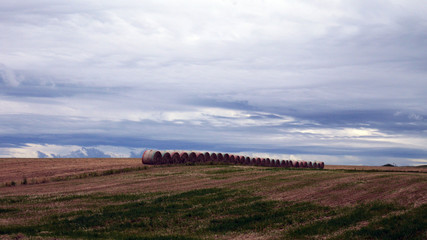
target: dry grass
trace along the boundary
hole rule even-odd
[[[0,159],[0,163],[5,167],[0,170],[0,175],[3,182],[20,181],[24,175],[29,179],[49,179],[45,183],[33,184],[20,184],[0,187],[0,236],[2,226],[27,226],[37,224],[53,216],[64,216],[80,214],[98,214],[113,206],[120,206],[143,200],[149,203],[159,197],[207,189],[224,189],[215,194],[227,194],[231,191],[236,194],[251,193],[249,199],[262,199],[274,205],[269,211],[273,211],[285,203],[305,203],[316,204],[326,209],[332,208],[344,215],[354,207],[363,206],[372,207],[369,203],[395,204],[404,208],[397,208],[390,212],[402,215],[410,210],[427,204],[427,173],[423,171],[417,172],[410,168],[391,167],[394,171],[382,167],[372,168],[329,166],[323,170],[284,169],[263,167],[219,165],[173,166],[149,166],[142,169],[140,159]],[[277,227],[267,231],[251,231],[245,230],[217,232],[219,230],[203,230],[202,236],[210,236],[207,238],[241,239],[286,238],[287,234],[303,226],[332,220],[338,216],[325,210],[314,223],[309,219],[301,224],[292,224],[286,227]],[[357,220],[354,225],[323,233],[315,233],[327,238],[332,238],[370,227],[372,222],[382,218],[388,218],[389,212]],[[97,174],[91,175],[87,173],[110,171],[112,169],[117,169],[109,174]],[[218,224],[230,215],[216,217]],[[135,168],[131,171],[118,171],[125,168]],[[229,200],[225,199],[224,208],[229,206],[225,203],[234,197],[229,196]],[[12,238],[12,235],[3,235],[2,238]],[[177,234],[173,229],[167,234]],[[59,177],[62,181],[50,181]],[[205,224],[209,224],[209,219],[204,219]],[[249,205],[254,200],[247,200]],[[87,176],[83,179],[76,176]],[[203,229],[202,225],[197,227]]]
[[[330,170],[344,170],[365,171],[371,171],[392,172],[422,172],[427,173],[427,167],[416,167],[408,166],[396,167],[376,166],[360,166],[340,165],[325,165],[325,169]]]
[[[9,171],[2,179],[18,179],[23,172],[34,178],[40,178],[66,176],[71,180],[58,182],[47,181],[46,183],[34,185],[21,185],[13,187],[0,187],[1,196],[20,195],[42,195],[51,194],[58,195],[104,193],[116,194],[121,193],[178,192],[211,187],[222,187],[253,190],[258,194],[274,200],[299,201],[304,200],[332,206],[347,205],[376,200],[384,200],[395,201],[404,205],[419,205],[427,203],[427,175],[423,172],[380,171],[383,167],[373,168],[350,171],[330,170],[292,170],[247,166],[224,166],[220,165],[194,166],[150,166],[145,170],[131,172],[91,178],[73,179],[73,176],[96,170],[105,170],[111,167],[116,169],[128,166],[141,166],[139,159],[51,159],[51,166],[48,159],[18,159],[19,163],[11,164],[1,170],[5,173]],[[65,161],[70,164],[58,166]],[[44,164],[36,164],[41,160]],[[11,174],[19,172],[18,176]],[[45,165],[50,165],[46,170]],[[49,176],[43,176],[45,172]],[[21,163],[24,167],[20,169]]]
[[[4,184],[14,182],[19,185],[26,178],[28,183],[35,182],[41,182],[46,181],[49,179],[74,175],[90,172],[124,168],[141,167],[141,159],[137,158],[40,158],[42,159],[34,158],[0,158],[0,183]]]

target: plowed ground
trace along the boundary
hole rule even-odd
[[[287,169],[251,166],[205,164],[206,165],[142,166],[140,159],[0,159],[0,178],[3,184],[0,188],[0,239],[31,238],[50,239],[54,238],[105,239],[294,239],[427,239],[427,173],[424,168],[326,166],[324,170],[306,169]]]

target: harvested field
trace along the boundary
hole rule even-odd
[[[5,239],[36,237],[50,239],[54,238],[175,239],[345,239],[351,238],[368,239],[426,239],[427,232],[427,172],[420,168],[416,168],[382,167],[325,166],[325,170],[313,169],[292,169],[231,165],[184,165],[142,166],[140,159],[0,159],[5,168],[1,169],[1,180],[6,183],[16,181],[16,186],[6,185],[0,186],[0,238]],[[35,179],[46,178],[46,182],[22,183],[22,176]]]
[[[26,177],[28,182],[32,179],[42,181],[45,179],[51,179],[57,177],[62,177],[97,171],[99,172],[112,169],[139,167],[141,166],[141,160],[137,158],[60,158],[0,158],[0,166],[3,166],[0,170],[0,183],[20,182]]]
[[[393,171],[394,172],[423,172],[427,173],[427,167],[407,167],[409,166],[403,167],[395,167],[375,166],[359,166],[339,165],[327,165],[326,164],[325,169],[334,170],[345,170],[366,171],[374,171],[389,172]]]

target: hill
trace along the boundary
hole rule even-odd
[[[222,165],[142,166],[140,159],[0,159],[2,167],[0,174],[3,184],[0,188],[0,235],[2,239],[28,238],[35,237],[43,239],[61,238],[106,239],[263,239],[403,239],[426,239],[427,233],[427,173],[424,168],[332,166],[326,165],[325,170],[311,169],[290,169],[232,165]]]

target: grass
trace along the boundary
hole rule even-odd
[[[86,210],[82,210],[48,216],[38,223],[24,226],[16,225],[0,227],[0,233],[9,235],[24,234],[28,236],[77,238],[90,239],[195,239],[235,233],[259,232],[266,235],[273,230],[282,231],[284,239],[307,239],[325,236],[338,231],[344,230],[361,222],[374,219],[402,209],[402,207],[391,203],[374,202],[366,204],[360,204],[354,207],[329,207],[307,202],[291,202],[267,200],[243,190],[234,190],[222,188],[209,188],[183,192],[176,194],[153,197],[153,195],[139,194],[103,195],[92,194],[81,196],[71,196],[59,198],[43,199],[47,201],[72,201],[77,199],[91,201],[108,201],[103,207]],[[427,228],[427,205],[423,205],[401,215],[387,217],[380,221],[375,221],[363,228],[343,233],[338,239],[368,238],[373,239],[400,239],[404,236],[409,236],[413,239],[421,239]],[[20,209],[12,208],[1,208],[0,213],[12,216],[19,213]],[[35,199],[29,199],[20,202],[29,203]]]
[[[286,235],[294,239],[306,239],[310,236],[314,236],[328,234],[343,229],[353,226],[363,221],[369,220],[377,216],[381,216],[386,214],[392,211],[400,210],[401,208],[392,204],[387,203],[375,202],[365,204],[361,204],[355,207],[344,209],[342,210],[342,214],[336,217],[327,220],[315,222],[315,223],[306,225],[296,228]]]
[[[12,208],[0,208],[0,214],[5,213],[11,212],[15,212],[19,210],[18,209]]]
[[[323,207],[308,203],[294,203],[264,200],[245,191],[241,191],[218,188],[210,188],[190,191],[172,195],[156,197],[152,200],[146,200],[144,196],[138,195],[122,195],[118,198],[109,199],[115,201],[128,201],[122,204],[109,204],[99,209],[84,211],[77,211],[65,214],[61,214],[48,217],[38,224],[27,226],[10,226],[0,228],[0,234],[16,234],[21,233],[31,236],[53,236],[77,238],[95,238],[102,239],[106,238],[125,239],[132,237],[147,238],[157,236],[174,236],[182,239],[235,231],[259,231],[264,232],[270,229],[305,221],[307,216],[318,217],[335,212],[328,207]],[[85,196],[96,200],[97,196]]]
[[[410,210],[403,214],[390,216],[377,221],[370,222],[367,226],[360,228],[362,229],[348,231],[334,239],[366,239],[370,238],[381,239],[426,239],[427,235],[427,204],[425,204]]]

